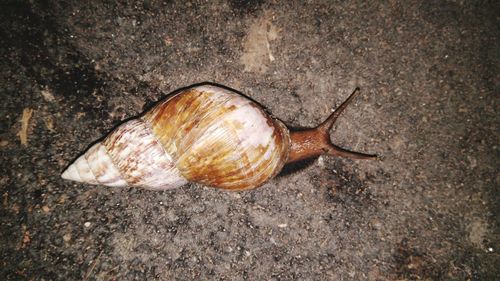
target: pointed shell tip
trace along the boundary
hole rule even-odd
[[[61,177],[66,180],[69,180],[81,182],[82,180],[74,164],[71,164],[61,175]]]

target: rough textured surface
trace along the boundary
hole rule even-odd
[[[494,280],[499,274],[499,140],[498,99],[500,78],[498,1],[471,4],[467,1],[390,1],[382,3],[315,1],[123,1],[112,4],[84,1],[69,4],[52,1],[1,1],[0,70],[0,193],[0,280],[437,280]],[[291,126],[315,126],[358,85],[365,93],[340,119],[333,136],[338,144],[359,151],[383,154],[384,161],[355,161],[323,157],[277,178],[256,190],[231,194],[191,184],[172,191],[156,192],[75,184],[60,179],[60,172],[80,153],[124,119],[137,115],[174,89],[209,80],[240,90]]]

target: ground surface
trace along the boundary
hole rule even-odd
[[[391,1],[384,3],[313,1],[144,1],[103,5],[98,1],[64,4],[53,1],[2,1],[0,24],[0,98],[0,195],[0,276],[2,280],[420,280],[494,280],[499,274],[499,115],[499,4],[464,1]],[[204,81],[218,82],[247,94],[289,125],[300,127],[315,126],[358,85],[364,93],[343,115],[332,135],[336,143],[348,148],[383,155],[383,161],[356,161],[323,157],[296,171],[275,178],[255,191],[228,193],[193,184],[171,191],[158,192],[77,184],[60,179],[60,172],[80,153],[124,119],[135,116],[175,89]]]

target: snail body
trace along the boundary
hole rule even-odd
[[[154,190],[170,189],[192,182],[223,189],[234,190],[250,189],[260,186],[279,173],[285,164],[325,154],[357,158],[373,158],[373,155],[351,152],[337,147],[330,143],[329,131],[338,116],[357,91],[352,94],[326,121],[316,128],[297,132],[291,131],[279,120],[268,114],[255,102],[229,89],[213,85],[202,85],[185,89],[159,103],[146,113],[119,126],[103,139],[92,146],[63,172],[62,178],[81,182],[111,186],[134,186]]]

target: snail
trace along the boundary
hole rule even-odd
[[[243,190],[259,187],[279,173],[285,164],[320,156],[322,154],[360,159],[376,158],[375,155],[349,151],[332,144],[329,133],[335,121],[360,90],[357,88],[325,121],[315,128],[303,130],[291,130],[282,122],[266,112],[259,104],[231,89],[213,84],[203,84],[181,90],[158,104],[140,116],[121,124],[102,140],[94,144],[62,173],[62,178],[79,182],[109,186],[131,186],[154,190],[163,190],[178,187],[190,182],[228,190]]]

